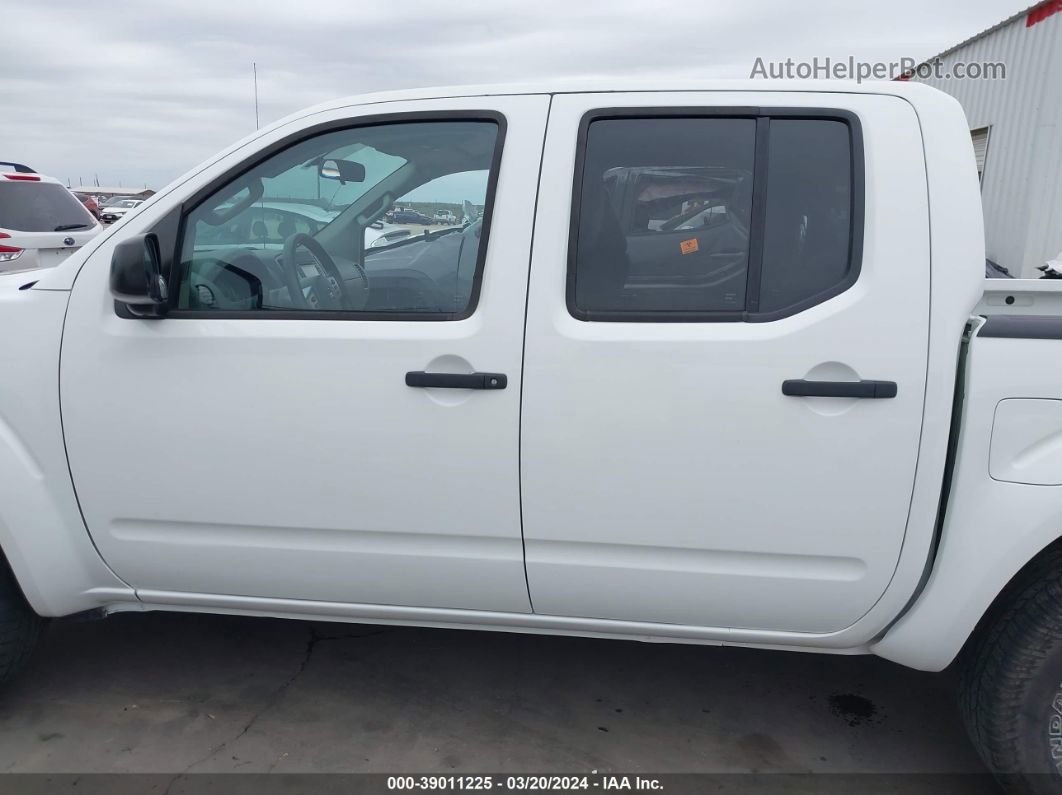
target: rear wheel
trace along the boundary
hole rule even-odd
[[[1007,589],[998,607],[993,610],[967,658],[961,682],[961,706],[966,725],[981,757],[1009,791],[1035,793],[1062,792],[1062,549],[1053,549],[1029,566]]]
[[[12,677],[27,661],[35,645],[44,622],[29,606],[5,561],[0,556],[0,684]]]

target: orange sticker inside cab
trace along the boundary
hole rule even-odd
[[[684,240],[679,243],[681,254],[685,255],[697,252],[699,248],[697,238]]]

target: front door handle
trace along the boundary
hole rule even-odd
[[[505,389],[507,385],[507,376],[499,373],[486,373],[478,372],[470,374],[440,373],[431,373],[423,371],[411,371],[406,373],[405,378],[406,385],[412,387],[420,387],[495,390]]]
[[[782,394],[789,396],[827,397],[882,399],[897,397],[897,384],[892,381],[864,380],[858,381],[829,381],[794,379],[782,381]]]

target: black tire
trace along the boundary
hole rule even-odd
[[[960,686],[960,705],[967,728],[981,757],[1007,791],[1026,793],[1062,793],[1062,546],[1046,551],[1018,575],[986,618],[964,661]]]
[[[0,556],[0,686],[19,671],[29,658],[35,646],[44,622],[28,605],[13,575],[4,560]]]

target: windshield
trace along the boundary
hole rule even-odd
[[[30,181],[0,181],[0,228],[28,232],[51,232],[93,227],[96,223],[91,215],[69,190],[59,184]]]

